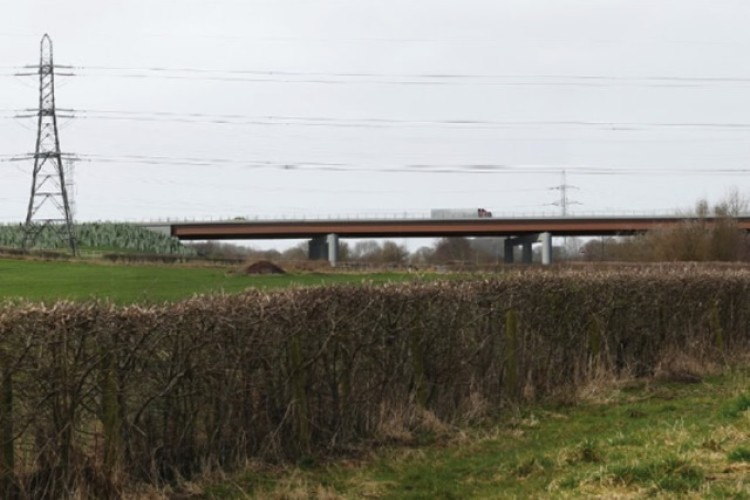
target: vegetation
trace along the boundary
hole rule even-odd
[[[663,261],[750,261],[750,241],[746,232],[738,229],[735,217],[747,211],[747,202],[742,200],[736,194],[710,209],[707,202],[701,201],[697,204],[695,212],[692,216],[698,219],[651,231],[644,235],[626,238],[610,238],[606,240],[592,240],[583,247],[582,252],[586,260],[599,261],[605,260],[646,262]],[[717,219],[715,223],[708,224],[707,218],[710,214]]]
[[[249,288],[269,289],[302,286],[351,283],[383,283],[418,279],[412,275],[393,273],[351,274],[313,274],[309,273],[281,275],[242,275],[230,267],[176,265],[172,266],[136,264],[126,265],[112,265],[101,263],[66,261],[46,261],[26,259],[0,259],[0,299],[22,299],[51,302],[63,299],[79,301],[83,300],[104,299],[123,304],[137,302],[153,303],[186,299],[196,294],[221,293],[237,293]]]
[[[175,238],[130,224],[108,223],[82,223],[76,225],[76,231],[77,241],[80,248],[87,251],[96,250],[101,251],[124,250],[144,253],[165,254],[194,255],[194,250],[183,245]],[[22,247],[24,234],[22,225],[1,225],[0,230],[0,247],[17,248]],[[41,231],[36,246],[40,248],[51,249],[67,249],[67,243],[61,240],[55,228],[47,227]]]
[[[252,460],[268,463],[311,462],[446,427],[474,425],[511,414],[521,405],[552,401],[570,403],[595,381],[654,376],[687,381],[699,380],[704,367],[728,362],[748,349],[750,273],[743,271],[652,269],[636,271],[512,273],[496,280],[286,289],[275,293],[255,291],[229,296],[199,297],[175,305],[114,307],[105,303],[7,304],[0,311],[0,442],[4,443],[0,481],[21,496],[117,496],[139,484],[175,485],[210,470],[232,471]],[[706,472],[678,454],[673,457],[651,456],[642,468],[612,467],[605,478],[630,489],[665,475],[675,480],[658,486],[691,492]],[[555,456],[519,456],[512,470],[516,478],[534,477],[555,463]],[[595,442],[577,444],[581,464],[609,459],[609,451]],[[741,411],[741,402],[726,411]]]
[[[223,481],[207,481],[200,489],[204,498],[541,498],[643,498],[747,498],[750,494],[750,478],[747,473],[750,454],[746,444],[750,438],[750,415],[744,412],[731,416],[725,412],[726,406],[734,407],[737,399],[746,397],[749,372],[745,369],[716,376],[707,376],[697,383],[684,383],[662,377],[648,380],[627,380],[617,383],[597,381],[581,389],[577,406],[541,405],[517,408],[505,417],[468,427],[451,427],[432,420],[377,450],[353,455],[341,460],[274,467],[258,464]]]
[[[399,245],[392,241],[379,242],[371,240],[361,241],[356,243],[351,251],[347,250],[344,256],[348,261],[356,261],[377,264],[385,264],[402,265],[408,262],[409,253],[405,246]]]

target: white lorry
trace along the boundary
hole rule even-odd
[[[488,218],[492,217],[492,213],[484,208],[480,208],[476,209],[431,209],[431,218],[436,219],[465,219]]]

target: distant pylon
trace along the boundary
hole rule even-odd
[[[575,186],[567,184],[566,170],[562,170],[562,183],[558,186],[549,189],[560,191],[560,200],[556,202],[550,204],[554,206],[559,206],[561,209],[561,215],[565,218],[568,214],[568,207],[571,205],[578,205],[582,204],[576,201],[571,201],[568,197],[568,189],[579,189]]]
[[[59,139],[55,103],[53,50],[52,41],[46,33],[41,40],[40,60],[38,68],[39,80],[39,94],[38,125],[31,192],[24,231],[23,247],[27,249],[33,247],[43,230],[49,227],[61,240],[66,241],[72,254],[77,255],[77,247],[73,217],[71,212]]]

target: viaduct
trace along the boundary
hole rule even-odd
[[[415,219],[375,219],[257,220],[201,221],[181,222],[172,221],[145,223],[141,226],[184,240],[293,239],[309,239],[309,255],[311,259],[327,258],[334,267],[338,259],[338,238],[462,237],[504,237],[505,262],[513,263],[513,247],[522,246],[522,262],[530,264],[532,256],[532,244],[542,243],[542,264],[550,264],[552,257],[552,236],[604,236],[631,235],[645,232],[651,229],[673,225],[685,221],[699,221],[710,226],[717,221],[711,217],[699,219],[681,216],[609,216],[587,217],[566,216],[562,217],[525,218],[505,218],[499,217],[448,219],[433,218]],[[736,218],[740,230],[750,231],[750,216]]]

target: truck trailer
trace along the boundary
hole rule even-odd
[[[472,209],[431,209],[431,218],[436,219],[465,219],[488,218],[492,217],[492,213],[484,208],[476,208]]]

